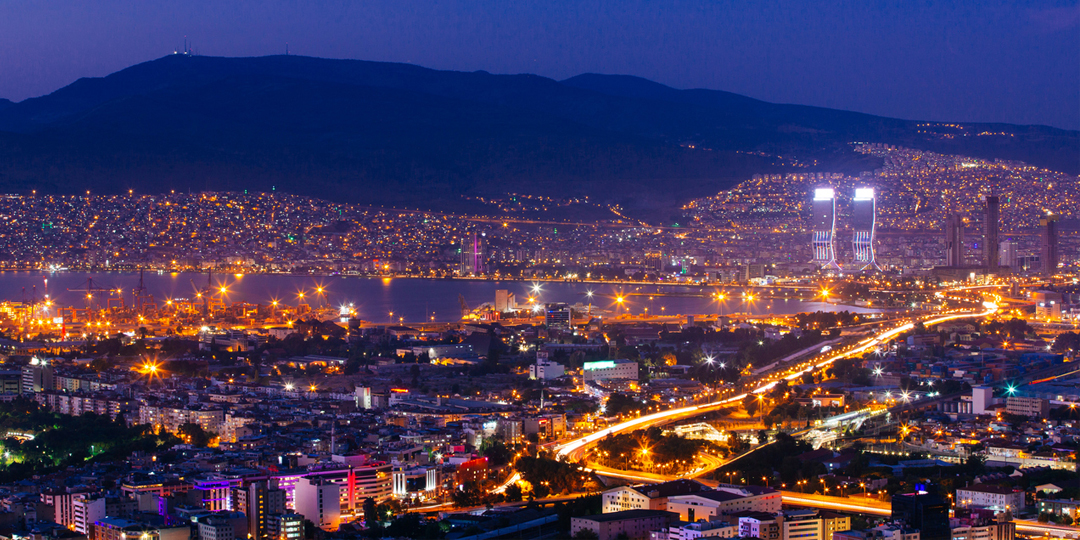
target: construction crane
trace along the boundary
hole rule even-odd
[[[471,311],[467,303],[462,294],[459,293],[459,302],[461,310],[461,314],[462,318],[467,317],[471,312]]]

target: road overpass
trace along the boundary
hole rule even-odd
[[[835,361],[864,353],[881,345],[914,328],[915,320],[880,332],[840,351],[835,351],[825,355],[819,361],[802,364],[802,369],[792,368],[787,375],[775,375],[771,380],[751,390],[716,401],[658,412],[625,421],[590,434],[564,443],[553,448],[558,459],[580,460],[588,447],[603,438],[613,434],[656,426],[692,417],[740,402],[745,397],[765,393],[772,389],[782,380],[797,380],[807,373],[824,370]],[[937,316],[922,318],[920,322],[927,326],[938,324],[957,319],[990,316],[998,310],[998,305],[991,302],[984,302],[982,312],[959,311]],[[496,489],[504,490],[511,480]],[[626,472],[628,478],[636,473]]]

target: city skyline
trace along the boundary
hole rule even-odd
[[[998,0],[741,3],[447,0],[185,2],[98,0],[71,4],[0,2],[0,540],[553,540],[1080,540],[1080,117],[1080,4],[1073,0],[1018,4]]]

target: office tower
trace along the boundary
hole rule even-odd
[[[993,270],[997,268],[999,263],[999,242],[998,238],[999,226],[999,198],[995,195],[987,195],[985,199],[984,232],[984,264],[988,269]]]
[[[1017,242],[1012,239],[1006,239],[1000,243],[999,266],[1008,267],[1014,269],[1014,271],[1018,270],[1017,257]]]
[[[462,240],[461,251],[460,273],[463,275],[480,275],[484,273],[484,240],[483,236],[475,232],[467,234]]]
[[[233,488],[234,510],[242,512],[247,516],[248,524],[248,533],[253,540],[265,540],[271,538],[268,527],[269,516],[284,513],[286,495],[284,490],[278,489],[276,480],[271,480],[269,484],[265,481],[259,481],[251,483],[245,488]]]
[[[304,536],[304,516],[296,513],[290,513],[286,514],[273,515],[268,518],[268,538],[275,540],[301,540]]]
[[[921,531],[920,540],[948,540],[952,537],[949,520],[949,503],[935,493],[929,493],[925,491],[920,491],[914,493],[896,494],[892,496],[891,520],[896,521],[902,521],[912,528]]]
[[[855,189],[853,209],[853,244],[854,262],[858,265],[860,270],[874,269],[881,270],[876,263],[874,250],[876,211],[876,200],[874,187],[864,187]]]
[[[545,323],[549,329],[567,331],[571,330],[573,314],[572,309],[568,304],[562,303],[547,303],[546,310]]]
[[[1049,214],[1040,219],[1040,225],[1042,229],[1041,241],[1042,245],[1041,256],[1043,274],[1047,276],[1051,276],[1057,271],[1058,263],[1058,243],[1057,222],[1060,216],[1053,214]]]
[[[305,477],[298,481],[294,489],[294,500],[295,512],[311,522],[318,528],[328,531],[336,531],[341,521],[341,494],[339,485],[325,478],[317,477]]]
[[[945,243],[946,259],[946,266],[951,267],[964,267],[964,222],[961,214],[952,214],[946,218],[946,239]]]
[[[812,206],[813,212],[811,223],[813,227],[813,237],[812,244],[815,263],[820,264],[826,269],[835,270],[840,270],[836,260],[835,248],[836,208],[835,191],[831,188],[815,188]]]

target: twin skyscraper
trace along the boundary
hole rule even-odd
[[[821,265],[825,270],[842,271],[836,253],[837,202],[836,191],[832,188],[815,188],[812,208],[813,214],[811,223],[813,228],[812,242],[814,262]],[[876,217],[876,200],[875,189],[871,187],[860,187],[855,189],[853,198],[852,219],[853,232],[852,241],[853,254],[852,261],[859,271],[880,270],[876,262],[874,248]]]

